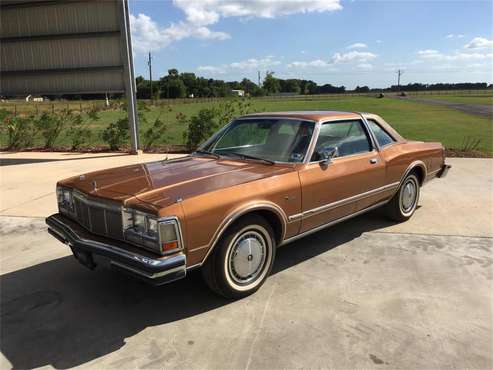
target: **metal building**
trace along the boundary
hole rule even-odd
[[[77,94],[126,92],[129,99],[129,118],[132,142],[134,150],[138,148],[138,138],[136,126],[135,87],[127,0],[2,0],[0,4],[0,95],[12,96]]]

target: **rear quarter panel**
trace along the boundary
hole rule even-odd
[[[443,147],[441,143],[435,142],[421,142],[409,141],[407,142],[394,144],[385,148],[381,151],[381,155],[385,161],[387,166],[386,172],[387,182],[390,183],[400,181],[408,168],[412,165],[420,163],[424,164],[426,171],[425,176],[435,173],[440,169],[444,162]]]

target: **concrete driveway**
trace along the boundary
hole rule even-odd
[[[446,179],[433,181],[423,188],[420,206],[412,220],[398,225],[389,223],[377,212],[362,216],[303,239],[279,250],[273,274],[259,292],[241,301],[229,302],[210,293],[197,270],[185,279],[163,287],[149,287],[128,277],[103,268],[92,272],[79,265],[65,247],[47,234],[42,217],[55,210],[54,183],[56,179],[92,169],[148,159],[140,157],[77,159],[69,161],[25,161],[33,158],[16,155],[17,163],[13,163],[11,155],[1,155],[0,278],[0,336],[1,368],[66,367],[119,368],[245,369],[319,368],[493,369],[493,159],[448,159],[453,168]]]

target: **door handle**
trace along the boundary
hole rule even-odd
[[[373,164],[374,164],[378,163],[378,159],[376,158],[372,158],[371,160],[370,158],[370,163]]]

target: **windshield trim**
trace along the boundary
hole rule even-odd
[[[303,119],[292,117],[277,116],[271,115],[273,116],[246,116],[238,117],[232,120],[221,128],[195,150],[207,150],[203,148],[208,146],[212,142],[216,140],[216,138],[218,142],[222,136],[227,133],[230,126],[235,122],[241,120],[254,120],[265,119],[267,120],[278,119],[300,121],[306,122],[310,122],[314,124],[312,136],[309,144],[306,151],[305,158],[300,162],[295,162],[283,161],[271,160],[276,164],[282,164],[297,165],[310,163],[308,162],[307,157],[311,150],[315,142],[314,139],[316,135],[318,138],[318,133],[320,125],[320,121],[311,119]],[[245,161],[245,159],[241,158],[235,158],[235,160]]]

